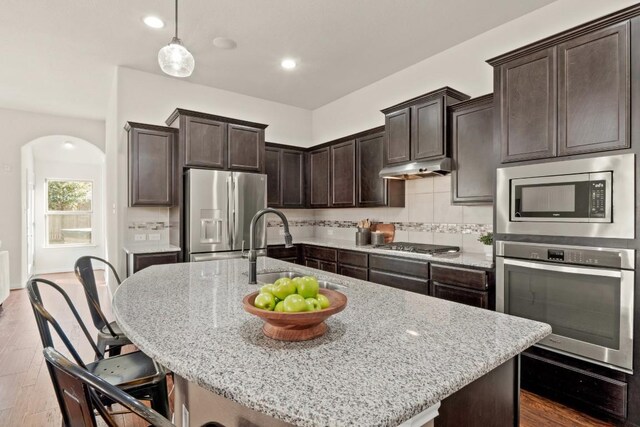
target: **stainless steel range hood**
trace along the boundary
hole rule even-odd
[[[380,177],[387,179],[393,179],[404,180],[417,179],[437,175],[445,175],[451,171],[452,167],[452,163],[450,158],[443,158],[438,160],[428,161],[412,162],[412,163],[386,167],[379,172]]]

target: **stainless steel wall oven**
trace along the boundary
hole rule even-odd
[[[548,349],[594,362],[626,372],[631,372],[633,359],[633,316],[635,251],[628,249],[611,249],[498,241],[496,245],[496,309],[501,312],[547,323],[552,326],[553,333],[537,345]]]

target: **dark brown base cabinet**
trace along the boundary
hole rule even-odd
[[[126,270],[127,277],[143,269],[153,265],[171,264],[180,262],[180,252],[162,252],[158,253],[128,254]]]
[[[177,130],[166,127],[131,122],[127,122],[125,128],[128,133],[128,179],[129,207],[170,207],[178,204],[177,185],[175,175],[177,152]]]
[[[494,272],[486,270],[435,264],[420,260],[339,249],[304,244],[298,249],[285,249],[283,245],[269,246],[268,256],[285,261],[294,262],[309,267],[379,284],[482,308],[495,309]]]
[[[639,14],[637,5],[491,59],[487,62],[494,67],[494,92],[502,163],[630,148],[630,82],[636,80],[631,74],[631,32],[639,30],[629,18]]]

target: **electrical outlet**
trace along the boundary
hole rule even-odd
[[[134,238],[136,242],[137,241],[145,241],[146,239],[146,234],[135,234]]]
[[[180,424],[184,427],[189,427],[190,423],[189,422],[189,412],[185,404],[183,402],[182,409],[182,424]]]
[[[149,233],[148,236],[148,240],[153,241],[159,241],[161,237],[160,234],[161,233]]]

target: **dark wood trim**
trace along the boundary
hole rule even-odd
[[[307,152],[314,151],[318,149],[325,148],[333,145],[351,140],[360,138],[378,133],[385,132],[385,126],[383,125],[377,127],[366,130],[333,140],[310,147],[306,149]]]
[[[178,134],[179,130],[173,127],[163,126],[141,123],[137,122],[127,121],[125,124],[124,128],[127,132],[134,128],[137,129],[142,129],[163,132],[170,132]]]
[[[454,112],[462,109],[478,107],[482,106],[483,108],[487,104],[493,104],[493,99],[494,93],[490,93],[484,95],[468,99],[449,106],[447,108],[449,112]]]
[[[270,142],[265,142],[265,147],[270,148],[282,149],[299,151],[302,152],[308,151],[308,149],[304,147],[300,147],[283,144]]]
[[[550,48],[569,40],[595,31],[640,15],[640,3],[612,13],[593,20],[527,45],[490,59],[485,62],[495,67],[520,57],[526,56],[538,51]]]
[[[431,91],[394,105],[381,110],[382,113],[387,114],[399,109],[405,108],[413,105],[433,96],[448,96],[458,101],[468,100],[470,96],[447,86]]]
[[[269,125],[255,122],[252,122],[228,117],[205,113],[180,108],[176,108],[167,119],[165,122],[169,127],[179,116],[183,115],[224,122],[231,124],[246,126],[262,129],[266,129]]]

